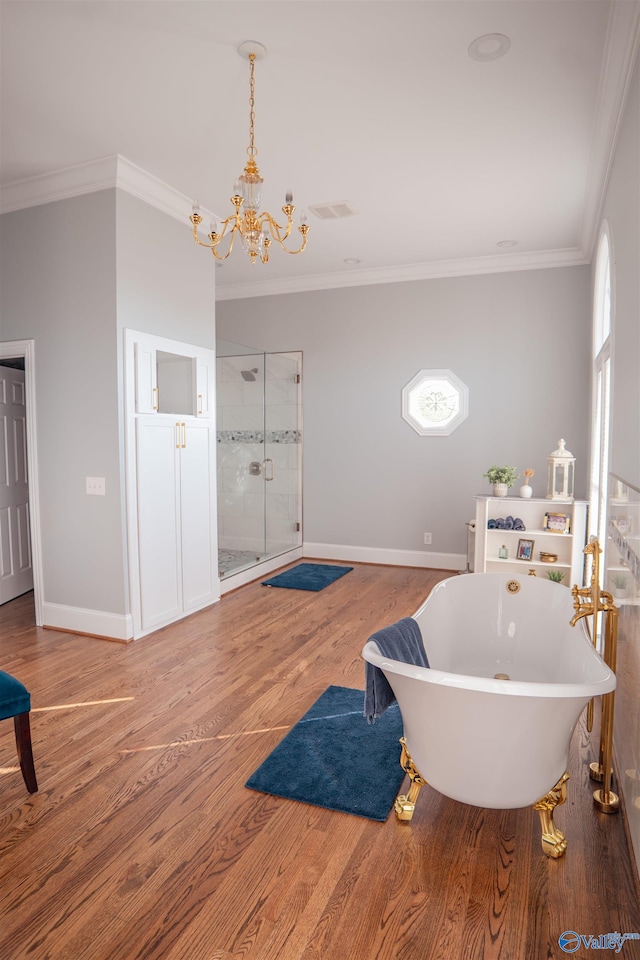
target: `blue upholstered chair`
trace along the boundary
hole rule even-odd
[[[27,789],[31,793],[36,793],[38,789],[32,751],[29,714],[31,707],[31,700],[29,692],[23,684],[8,673],[0,671],[0,720],[13,717],[17,749],[20,766]]]

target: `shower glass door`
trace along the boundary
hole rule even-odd
[[[277,556],[302,544],[301,521],[302,517],[301,488],[302,465],[301,458],[302,425],[301,420],[301,353],[266,354],[265,361],[265,549],[267,557]]]
[[[222,580],[272,557],[285,553],[301,544],[301,432],[300,375],[301,353],[270,354],[218,339],[216,363],[219,574]]]

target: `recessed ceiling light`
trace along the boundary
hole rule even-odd
[[[511,248],[517,246],[518,241],[514,240],[503,240],[496,243],[497,247],[507,248]]]
[[[509,51],[511,43],[510,39],[506,35],[495,33],[481,36],[475,39],[470,45],[468,49],[468,55],[474,60],[483,62],[495,60],[503,56]]]
[[[361,260],[357,258],[349,257],[351,258],[346,258],[344,259],[344,263],[348,265],[356,265],[362,262],[361,261]]]

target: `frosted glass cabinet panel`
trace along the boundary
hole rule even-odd
[[[135,366],[135,413],[154,413],[212,418],[214,390],[214,356],[185,344],[177,344],[176,349],[184,352],[175,352],[159,349],[157,345],[161,338],[137,341],[134,346]]]
[[[156,354],[157,386],[157,406],[158,412],[178,415],[195,415],[196,409],[196,386],[194,378],[194,361],[192,357],[179,355],[158,350]]]

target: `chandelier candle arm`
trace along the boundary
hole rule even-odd
[[[282,209],[287,217],[287,223],[286,228],[277,223],[269,214],[263,214],[262,219],[268,226],[273,238],[281,247],[285,252],[292,255],[296,255],[303,252],[307,243],[307,235],[310,229],[306,222],[306,215],[301,213],[301,222],[298,229],[302,236],[302,242],[300,247],[296,250],[289,249],[285,244],[291,233],[293,222],[293,214],[295,207],[290,204],[286,204]]]
[[[230,198],[235,211],[219,225],[213,220],[207,242],[200,238],[198,231],[202,218],[198,201],[194,202],[190,218],[196,243],[211,250],[217,260],[226,260],[232,251],[236,234],[239,234],[244,248],[253,263],[259,258],[263,264],[269,261],[269,247],[274,240],[286,254],[297,255],[305,250],[310,227],[306,222],[306,214],[302,210],[298,230],[302,238],[300,246],[296,249],[287,248],[286,243],[292,231],[295,208],[291,189],[287,190],[282,211],[287,219],[286,225],[279,224],[273,216],[266,211],[259,214],[263,179],[256,162],[257,151],[254,134],[255,114],[255,60],[266,53],[261,44],[246,42],[237,50],[241,56],[248,57],[250,65],[249,134],[248,159],[241,175],[234,181],[234,195]],[[219,252],[218,247],[225,236],[229,236],[229,246],[225,253]]]
[[[190,218],[193,228],[193,236],[197,244],[205,247],[211,250],[215,258],[219,260],[226,260],[230,254],[233,248],[235,237],[235,225],[230,236],[230,244],[226,253],[222,255],[217,252],[216,247],[226,234],[230,223],[237,220],[237,214],[226,219],[222,224],[222,230],[218,234],[216,221],[212,219],[210,232],[208,236],[210,243],[203,241],[198,234],[198,228],[204,218],[196,211],[200,209],[198,204],[194,203],[193,208],[193,212]]]

